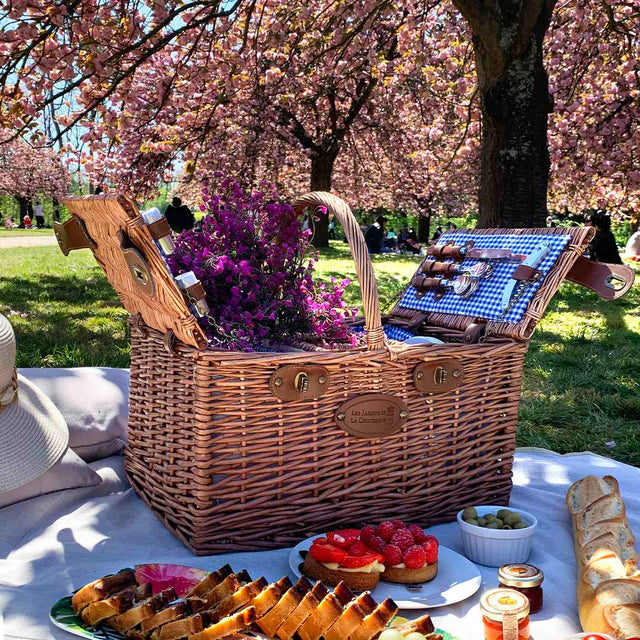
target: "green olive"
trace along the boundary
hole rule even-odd
[[[487,522],[486,518],[482,517],[478,517],[477,520],[479,526],[484,527],[487,525]]]
[[[495,514],[487,513],[489,514],[485,514],[483,517],[488,521],[496,520],[497,518]]]
[[[502,529],[505,530],[512,530],[512,527],[510,525],[506,524],[504,525],[503,525]]]
[[[521,521],[519,522],[518,522],[513,525],[513,529],[523,529],[528,527],[529,526],[525,523]]]
[[[486,526],[487,529],[500,529],[502,528],[495,519],[494,521],[490,521]]]
[[[464,520],[470,519],[477,519],[478,515],[476,509],[473,507],[468,507],[464,509],[462,516]]]
[[[492,521],[496,523],[500,526],[498,527],[501,528],[504,526],[504,522],[502,519],[498,518]]]
[[[512,513],[507,516],[504,519],[505,524],[508,524],[512,526],[516,524],[517,522],[521,522],[522,519],[519,513]]]
[[[502,509],[497,511],[497,517],[504,520],[505,518],[513,513],[509,510],[506,509]]]
[[[464,520],[467,524],[477,526],[479,526],[479,524],[477,520],[473,518],[468,518]]]

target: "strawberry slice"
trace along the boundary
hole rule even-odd
[[[359,539],[360,531],[359,529],[346,529],[342,530],[339,530],[328,532],[327,535],[328,542],[333,545],[342,549],[348,549],[352,543]]]
[[[310,548],[309,552],[316,561],[323,563],[334,563],[343,564],[344,561],[349,555],[343,550],[330,544],[317,544],[314,542]]]
[[[354,569],[366,566],[376,561],[381,562],[384,560],[384,557],[377,553],[373,553],[362,556],[349,556],[340,563],[343,567],[348,568]]]

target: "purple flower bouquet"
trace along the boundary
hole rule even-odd
[[[313,281],[314,260],[308,258],[311,232],[303,230],[301,222],[291,206],[281,201],[276,191],[248,193],[232,180],[226,178],[215,193],[210,193],[207,181],[203,181],[203,211],[207,212],[198,230],[182,232],[176,239],[176,252],[167,259],[173,276],[192,270],[204,287],[211,314],[199,321],[214,348],[248,351],[266,348],[296,347],[329,349],[355,347],[359,338],[350,331],[348,320],[356,315],[356,309],[347,309],[342,297],[349,280],[333,281],[330,287]]]

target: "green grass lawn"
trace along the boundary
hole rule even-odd
[[[605,302],[591,292],[567,282],[555,296],[532,339],[526,360],[518,439],[520,445],[545,447],[560,452],[591,450],[640,467],[640,286],[636,285],[626,297],[616,302]],[[18,366],[127,366],[129,361],[126,312],[88,250],[78,251],[65,258],[55,246],[28,249],[0,249],[0,312],[10,316],[18,338]],[[375,256],[374,261],[383,309],[391,305],[415,269],[419,259],[402,256]],[[355,269],[344,244],[336,241],[316,265],[321,278],[346,277],[355,280]],[[355,283],[346,290],[348,304],[358,304],[361,296]]]
[[[0,238],[9,237],[37,236],[48,235],[53,235],[53,230],[49,228],[37,229],[22,229],[17,228],[9,230],[5,229],[0,229]]]

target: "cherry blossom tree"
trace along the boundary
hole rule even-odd
[[[245,176],[254,183],[266,177],[291,194],[307,188],[334,188],[358,205],[403,203],[431,208],[443,203],[468,202],[476,189],[482,225],[511,226],[544,224],[550,170],[552,203],[578,207],[583,202],[635,208],[638,196],[637,154],[638,80],[638,0],[513,0],[435,0],[422,2],[370,0],[301,3],[292,1],[239,0],[234,3],[196,1],[175,6],[153,1],[76,0],[61,7],[54,1],[11,3],[0,40],[0,120],[17,132],[49,130],[50,139],[60,139],[82,126],[82,140],[73,151],[97,183],[106,180],[139,193],[177,169],[193,176],[216,169]]]
[[[59,199],[68,193],[70,182],[69,174],[63,161],[50,147],[33,147],[19,138],[10,142],[0,145],[0,195],[6,195],[14,197],[18,200],[20,207],[20,219],[21,223],[29,208],[32,201],[35,197],[49,196],[55,199]]]

